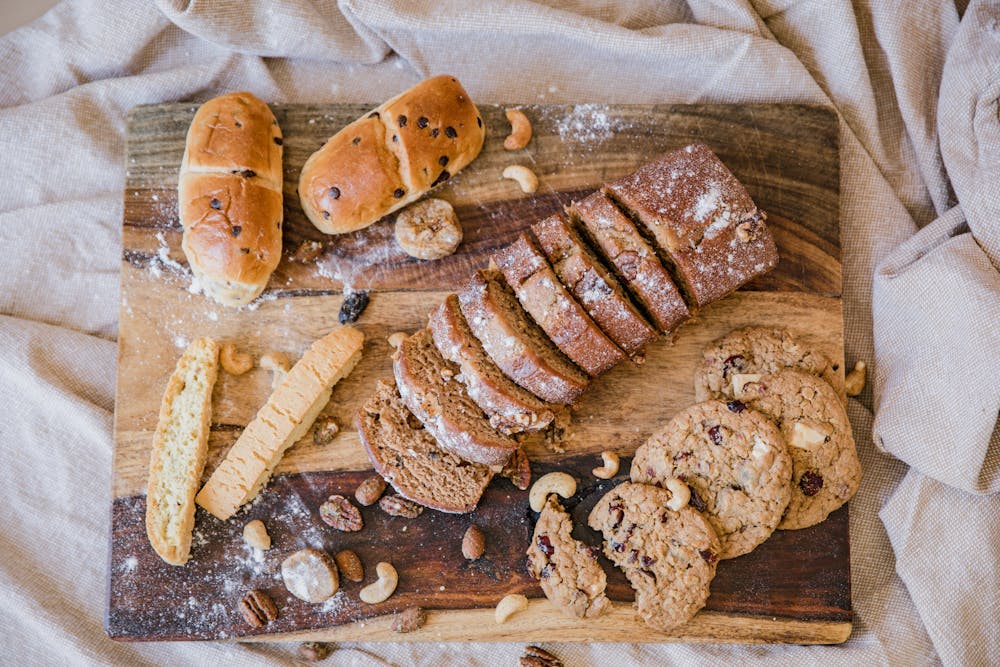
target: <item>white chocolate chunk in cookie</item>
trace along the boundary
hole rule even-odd
[[[774,448],[757,435],[753,435],[754,444],[751,450],[751,457],[753,461],[763,468],[770,468],[774,460],[775,456]]]
[[[758,374],[734,374],[732,378],[732,388],[734,396],[739,397],[742,392],[746,384],[759,381],[762,375]]]
[[[820,445],[826,441],[829,435],[825,428],[821,431],[814,427],[801,422],[795,422],[792,427],[792,432],[789,444],[798,448],[808,450]]]

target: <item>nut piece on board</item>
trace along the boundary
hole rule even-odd
[[[380,475],[374,475],[364,480],[357,488],[355,492],[355,497],[362,506],[369,506],[377,502],[384,492],[387,486],[385,481]]]
[[[275,603],[267,593],[256,589],[248,592],[240,599],[239,608],[243,617],[248,624],[259,629],[278,617],[278,612]]]
[[[390,563],[384,562],[379,562],[376,567],[376,572],[378,579],[373,583],[361,589],[359,593],[359,598],[364,602],[371,604],[376,604],[384,601],[390,597],[395,590],[398,583],[398,576],[396,570]]]
[[[500,475],[509,479],[516,488],[523,491],[529,489],[531,478],[531,474],[530,461],[522,448],[518,448],[513,453],[501,470]]]
[[[387,339],[390,346],[398,349],[401,344],[408,338],[409,334],[402,332],[396,332],[391,334]]]
[[[538,187],[538,177],[528,167],[521,165],[512,165],[505,168],[502,173],[503,178],[513,180],[517,182],[524,193],[534,193]]]
[[[511,125],[511,132],[505,139],[503,145],[506,150],[518,150],[522,149],[529,143],[532,136],[532,128],[530,120],[527,117],[520,109],[509,109],[504,113]]]
[[[866,363],[863,361],[858,361],[853,370],[848,373],[845,379],[845,393],[849,396],[856,396],[860,394],[864,387],[866,379]]]
[[[544,506],[547,496],[552,493],[556,493],[563,498],[571,498],[576,492],[577,485],[575,478],[564,472],[551,472],[538,479],[531,488],[529,492],[529,505],[533,511],[540,512]]]
[[[316,662],[324,660],[330,655],[331,649],[327,643],[315,642],[304,642],[298,646],[298,654],[301,659],[311,662]]]
[[[463,537],[462,546],[462,552],[464,557],[469,560],[475,560],[479,558],[483,555],[485,548],[485,536],[479,527],[474,524],[469,526]]]
[[[339,426],[335,420],[331,418],[325,418],[315,422],[313,433],[313,443],[318,446],[323,446],[331,443],[339,431]]]
[[[345,549],[335,554],[334,558],[341,575],[352,582],[359,582],[363,580],[364,576],[364,570],[361,560],[355,552],[349,549]]]
[[[495,609],[495,622],[498,624],[503,624],[514,614],[528,609],[528,600],[524,595],[518,594],[509,594],[500,600]]]
[[[426,621],[426,613],[421,607],[410,607],[395,615],[391,628],[398,633],[406,633],[414,631],[422,627]]]
[[[350,503],[348,499],[340,495],[331,495],[319,509],[320,517],[324,523],[338,530],[346,532],[356,532],[362,530],[364,523],[359,510]]]
[[[383,511],[392,516],[396,516],[406,518],[417,518],[422,512],[424,508],[420,505],[399,495],[391,495],[380,498],[379,502],[379,506]]]
[[[313,240],[307,240],[300,243],[290,258],[293,262],[304,263],[314,261],[322,255],[323,251],[323,246],[320,242]]]
[[[220,348],[219,358],[220,364],[225,372],[231,375],[238,376],[243,374],[250,370],[253,366],[253,360],[250,354],[239,352],[235,344],[231,343],[226,343]]]
[[[421,260],[436,260],[453,254],[463,239],[463,230],[451,204],[444,200],[429,198],[414,203],[399,213],[396,218],[394,232],[397,243],[406,254]]]
[[[601,454],[603,462],[603,466],[592,469],[592,475],[601,479],[609,479],[613,477],[618,473],[620,464],[619,457],[616,453],[609,451],[603,451]]]
[[[563,663],[554,655],[536,646],[529,645],[525,647],[525,655],[520,658],[519,663],[520,667],[563,667]]]
[[[265,526],[261,520],[252,520],[245,525],[243,531],[243,538],[246,544],[254,548],[264,550],[268,550],[271,545],[271,540]]]
[[[308,548],[294,552],[281,563],[281,574],[286,589],[294,596],[304,601],[314,603],[323,602],[337,592],[339,585],[337,566],[326,553],[315,549]]]
[[[666,504],[668,508],[676,512],[688,504],[691,498],[690,488],[681,480],[677,478],[671,478],[665,482],[665,488],[671,492],[671,498]]]

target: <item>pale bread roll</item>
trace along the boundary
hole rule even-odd
[[[485,128],[477,109],[457,79],[446,74],[424,80],[341,130],[307,160],[302,170],[299,183],[300,202],[309,220],[321,231],[331,234],[346,233],[367,227],[382,217],[418,199],[466,166],[479,154],[484,142]]]
[[[195,496],[205,464],[211,416],[211,396],[218,372],[218,344],[210,338],[199,338],[190,344],[179,360],[165,390],[151,448],[150,469],[146,502],[146,532],[152,546],[164,561],[173,565],[183,565],[189,559],[195,513]]]
[[[208,101],[198,109],[189,129],[179,178],[178,205],[180,220],[184,230],[182,246],[192,271],[207,295],[227,306],[246,305],[261,293],[281,258],[283,210],[282,135],[274,116],[265,103],[246,91],[221,96]]]
[[[287,449],[306,434],[320,412],[329,400],[335,383],[350,373],[361,357],[364,337],[360,330],[342,326],[313,344],[290,370],[234,444],[196,497],[197,503],[219,519],[226,520],[243,505],[252,500],[268,481],[273,470]]]

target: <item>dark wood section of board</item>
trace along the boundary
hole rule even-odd
[[[361,509],[366,527],[358,533],[341,533],[323,524],[316,510],[331,493],[349,496],[369,472],[279,475],[240,521],[218,522],[199,510],[200,537],[191,562],[181,569],[163,563],[145,540],[144,523],[145,497],[117,498],[113,508],[113,530],[118,537],[137,547],[132,563],[113,556],[111,564],[111,608],[107,630],[112,637],[163,640],[251,636],[260,632],[245,623],[237,610],[240,595],[253,588],[267,591],[279,606],[279,618],[265,629],[268,633],[319,628],[391,613],[416,605],[429,609],[463,609],[492,606],[507,593],[521,593],[531,598],[543,597],[540,587],[526,572],[524,555],[536,516],[527,506],[527,491],[519,491],[503,478],[492,482],[476,513],[466,516],[427,511],[415,519],[390,517],[375,506]],[[840,509],[820,526],[798,531],[779,531],[749,555],[721,562],[705,609],[736,614],[791,617],[812,621],[850,621],[850,583],[840,565],[848,559],[847,507]],[[327,605],[307,604],[289,595],[280,581],[280,563],[284,555],[309,545],[332,553],[349,548],[359,554],[370,576],[361,584],[342,581],[341,600]],[[606,491],[627,478],[630,460],[622,460],[622,474],[611,480],[599,480],[590,475],[594,456],[564,458],[557,469],[570,472],[579,480],[578,495],[564,504],[576,522],[575,536],[589,544],[600,545],[599,534],[586,527],[587,514]],[[390,559],[400,574],[399,588],[387,602],[372,606],[348,602],[369,581],[377,561]],[[255,517],[267,522],[273,542],[261,565],[248,558],[240,527]],[[461,555],[461,537],[472,521],[484,528],[488,546],[482,559],[469,562]],[[602,565],[608,575],[608,596],[615,601],[631,601],[635,597],[623,574],[601,555]],[[288,513],[287,498],[296,496],[307,510]],[[534,464],[535,476],[554,470],[552,465]],[[303,535],[315,536],[315,541],[303,541]]]

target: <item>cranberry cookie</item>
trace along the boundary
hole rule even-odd
[[[546,597],[567,614],[579,618],[594,618],[605,612],[612,605],[605,594],[606,576],[597,560],[597,549],[587,546],[571,537],[572,520],[559,503],[554,495],[550,495],[538,518],[531,543],[527,551],[529,573],[539,581]]]
[[[732,558],[748,553],[768,538],[778,525],[789,502],[792,463],[780,431],[767,417],[734,400],[727,403],[710,401],[694,405],[678,414],[636,450],[631,469],[631,481],[663,486],[670,478],[678,478],[688,484],[691,494],[690,504],[704,514],[718,536],[722,547],[720,558]]]
[[[787,368],[799,370],[820,377],[831,385],[840,397],[844,397],[844,381],[840,366],[832,362],[823,354],[802,343],[786,330],[752,327],[735,330],[716,341],[704,351],[702,363],[696,372],[694,382],[696,401],[703,401],[713,398],[723,400],[734,397],[734,381],[738,385],[756,375],[776,373]]]
[[[810,374],[794,370],[786,370],[772,375],[763,375],[755,381],[744,383],[736,397],[753,409],[761,411],[776,421],[787,444],[793,467],[792,475],[791,499],[778,529],[801,529],[817,524],[853,497],[860,483],[860,466],[851,429],[843,404],[828,383]]]
[[[590,527],[603,533],[606,556],[622,570],[635,590],[639,615],[647,625],[657,630],[668,631],[688,621],[705,605],[721,549],[720,543],[711,526],[702,514],[687,505],[676,511],[666,508],[672,493],[654,486],[625,482],[604,495],[591,512],[588,521]]]

